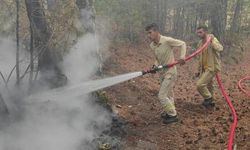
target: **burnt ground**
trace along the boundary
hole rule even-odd
[[[192,60],[182,67],[178,66],[178,79],[175,86],[175,97],[178,114],[180,120],[177,124],[165,125],[161,123],[160,114],[162,110],[160,103],[157,98],[159,87],[158,75],[148,75],[134,79],[118,85],[105,89],[106,95],[115,112],[123,119],[128,122],[128,130],[125,138],[126,144],[123,150],[179,150],[177,149],[186,150],[222,150],[227,149],[227,146],[232,118],[229,107],[227,105],[218,88],[216,88],[216,107],[212,110],[207,110],[201,106],[202,98],[197,92],[195,87],[196,79],[193,77],[197,67],[197,60]],[[236,131],[235,141],[239,150],[245,150],[250,149],[250,98],[241,93],[238,89],[237,85],[237,81],[250,73],[250,67],[249,63],[250,51],[245,51],[244,58],[239,64],[231,65],[223,64],[222,79],[228,93],[236,109],[238,116],[238,125]],[[121,74],[140,70],[152,66],[154,59],[153,52],[145,45],[138,47],[126,46],[117,48],[113,46],[110,51],[111,56],[106,62],[104,68],[106,74],[111,75]]]

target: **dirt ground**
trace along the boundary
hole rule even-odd
[[[192,60],[182,67],[178,66],[178,79],[174,88],[175,94],[176,105],[180,122],[169,125],[162,124],[160,116],[162,109],[160,103],[157,98],[159,87],[158,75],[148,75],[131,80],[121,84],[116,85],[105,90],[111,104],[116,112],[124,119],[128,122],[128,129],[126,137],[126,144],[123,150],[222,150],[227,149],[227,146],[232,118],[229,107],[217,87],[216,92],[216,107],[212,110],[207,110],[201,106],[202,98],[197,92],[195,86],[197,79],[193,78],[197,67],[197,60]],[[236,109],[238,116],[238,123],[235,136],[235,141],[238,150],[250,150],[250,98],[241,93],[238,89],[237,85],[237,81],[250,73],[250,67],[249,63],[250,53],[249,49],[245,53],[244,58],[240,64],[232,65],[227,65],[223,64],[222,79],[228,93]],[[104,69],[106,74],[111,75],[121,74],[140,70],[152,66],[154,60],[154,56],[151,50],[146,45],[138,47],[133,47],[111,48],[111,56],[106,62]],[[216,83],[214,84],[218,87]],[[249,86],[249,84],[244,86]]]

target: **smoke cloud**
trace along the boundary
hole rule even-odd
[[[92,150],[88,143],[95,139],[103,130],[107,128],[111,121],[110,114],[100,106],[94,103],[94,98],[88,95],[75,98],[67,99],[60,95],[60,100],[48,100],[45,102],[39,103],[34,101],[27,103],[27,96],[14,88],[9,88],[10,94],[7,92],[3,92],[4,86],[3,82],[1,80],[1,93],[4,93],[4,97],[7,104],[11,104],[10,110],[9,121],[0,127],[0,150]],[[72,48],[70,52],[66,57],[62,65],[65,72],[69,80],[69,85],[75,85],[83,81],[89,80],[91,76],[95,73],[99,64],[96,52],[96,46],[98,46],[98,42],[94,35],[88,34],[81,38],[74,48]],[[0,59],[0,70],[7,75],[15,63],[15,44],[10,40],[2,40],[0,43],[0,50],[1,54]],[[81,95],[81,91],[79,91],[79,95]]]

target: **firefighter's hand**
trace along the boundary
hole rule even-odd
[[[196,72],[198,73],[195,73],[195,77],[198,78],[200,76],[200,72]]]
[[[214,38],[215,38],[213,34],[210,34],[207,36],[211,37],[211,42],[212,42]]]
[[[154,64],[151,68],[152,71],[150,72],[154,74],[156,73],[156,70],[157,66],[155,65]]]
[[[179,62],[179,63],[181,66],[185,64],[186,63],[184,59],[180,59]]]

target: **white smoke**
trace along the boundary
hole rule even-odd
[[[14,80],[16,77],[15,67],[16,63],[16,46],[15,42],[10,39],[4,38],[0,38],[0,70],[6,80],[7,80],[10,75],[10,82],[9,84],[13,85],[14,82],[15,84]],[[21,51],[19,58],[20,64],[20,76],[22,76],[23,75],[28,64],[29,63],[27,57],[28,59],[28,55],[27,51],[22,50],[22,47],[20,47],[20,51]],[[3,83],[2,77],[1,79],[0,86],[1,88],[1,83]],[[14,68],[14,70],[11,75],[11,71],[13,70]]]
[[[86,150],[91,149],[86,143],[91,142],[110,122],[110,115],[101,107],[94,104],[93,100],[94,99],[87,95],[79,98],[65,99],[58,101],[49,101],[42,103],[25,103],[25,98],[18,95],[5,95],[5,100],[9,103],[16,104],[18,109],[13,111],[11,109],[10,120],[7,125],[0,127],[0,150]],[[87,35],[80,39],[78,43],[70,52],[66,57],[63,67],[69,80],[70,85],[74,85],[85,80],[88,80],[95,72],[98,67],[98,59],[96,56],[96,47],[98,43],[94,35]],[[0,50],[1,54],[0,58],[0,68],[2,72],[9,72],[11,67],[15,62],[15,48],[14,43],[7,40],[7,41],[0,43]],[[2,80],[0,84],[2,90],[3,88]],[[11,93],[15,93],[10,89]]]
[[[97,52],[98,44],[98,40],[95,35],[91,34],[87,34],[79,40],[77,44],[73,47],[70,53],[65,57],[63,65],[64,71],[67,77],[69,78],[70,84],[75,84],[80,82],[84,80],[89,80],[96,72],[100,64]]]
[[[15,65],[16,61],[15,63],[15,55],[16,51],[15,53],[16,48],[14,42],[13,42],[9,39],[1,39],[0,37],[0,54],[1,52],[0,59],[0,70],[4,76],[5,77],[7,78],[12,69]],[[2,82],[2,81],[0,82],[1,84]]]

